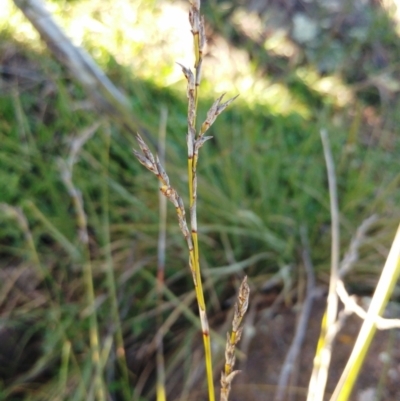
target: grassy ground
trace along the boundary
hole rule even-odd
[[[93,398],[92,362],[88,348],[89,312],[84,309],[87,287],[82,277],[89,262],[92,268],[106,382],[111,394],[121,394],[122,382],[111,341],[117,324],[112,302],[118,303],[136,400],[152,398],[152,346],[156,304],[155,281],[158,213],[157,182],[132,157],[133,138],[93,111],[82,89],[76,85],[66,71],[51,58],[22,16],[8,4],[1,17],[0,56],[2,71],[0,106],[0,269],[0,334],[5,340],[0,342],[0,400],[80,400]],[[326,174],[319,134],[321,127],[328,130],[338,174],[343,250],[360,222],[375,212],[381,217],[368,246],[364,248],[352,279],[363,290],[372,288],[399,217],[399,169],[396,108],[398,100],[395,95],[386,104],[361,95],[341,75],[321,75],[311,63],[296,64],[282,77],[267,76],[260,67],[264,56],[259,48],[258,61],[246,47],[231,45],[214,33],[205,67],[205,84],[199,109],[203,117],[214,98],[227,90],[230,96],[240,93],[239,99],[219,119],[212,131],[214,139],[202,153],[199,165],[199,212],[200,240],[213,314],[224,306],[218,303],[233,292],[235,274],[246,272],[255,290],[285,265],[291,265],[294,280],[300,264],[300,227],[307,227],[315,268],[323,281],[329,266],[330,220]],[[85,46],[113,81],[130,96],[132,112],[153,138],[157,137],[162,108],[167,108],[167,169],[176,189],[185,197],[186,147],[185,139],[186,119],[185,85],[175,61],[185,61],[188,34],[181,35],[180,25],[168,24],[172,16],[186,18],[185,11],[173,4],[144,1],[135,4],[82,1],[51,2],[51,7],[68,33]],[[178,385],[174,370],[177,365],[197,363],[188,358],[196,328],[185,244],[175,223],[173,209],[168,209],[166,280],[171,292],[165,293],[164,316],[177,313],[171,330],[166,333],[170,392]],[[60,160],[67,160],[72,139],[86,132],[92,135],[80,152],[73,173],[73,184],[81,192],[88,223],[89,248],[82,247],[76,210],[61,177]],[[177,304],[188,306],[178,314]]]

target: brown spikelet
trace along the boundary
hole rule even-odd
[[[204,134],[210,127],[215,121],[219,114],[220,114],[239,96],[237,95],[224,103],[220,103],[224,95],[223,93],[219,98],[218,97],[209,110],[207,114],[206,120],[204,122],[201,127],[200,136],[204,135]]]
[[[232,323],[232,330],[231,335],[227,334],[227,340],[225,352],[225,366],[221,376],[221,392],[220,401],[228,401],[232,380],[241,371],[232,371],[235,363],[235,349],[241,337],[243,329],[240,325],[244,315],[246,312],[248,307],[250,290],[247,281],[247,276],[245,276],[240,286]]]

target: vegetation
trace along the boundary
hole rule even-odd
[[[63,67],[53,60],[23,17],[9,2],[1,18],[0,175],[0,339],[0,359],[8,355],[0,370],[0,400],[78,400],[105,399],[108,391],[114,398],[129,399],[132,388],[135,401],[155,398],[155,333],[158,327],[164,336],[166,363],[166,393],[171,397],[198,398],[195,392],[205,390],[197,350],[201,343],[191,274],[187,268],[187,252],[172,208],[167,209],[165,278],[161,307],[157,302],[157,237],[159,230],[159,205],[157,184],[133,157],[132,149],[137,147],[135,137],[96,112],[82,90]],[[282,70],[282,58],[270,59],[257,43],[233,31],[229,51],[215,51],[212,43],[197,113],[204,117],[216,97],[226,91],[240,95],[209,130],[210,139],[197,167],[200,262],[203,270],[205,295],[212,316],[224,308],[219,302],[235,293],[245,273],[256,293],[268,279],[289,266],[302,266],[302,228],[306,228],[312,261],[319,280],[327,282],[331,242],[329,192],[319,130],[326,129],[335,162],[340,215],[341,249],[346,249],[359,224],[374,213],[379,215],[347,282],[357,291],[372,291],[399,218],[399,168],[396,107],[398,103],[397,95],[389,91],[390,103],[378,93],[386,93],[381,74],[366,69],[360,76],[350,76],[351,63],[344,54],[354,55],[350,47],[344,47],[341,75],[318,70],[317,54]],[[186,197],[187,121],[186,98],[177,61],[190,65],[180,53],[182,46],[172,28],[160,29],[169,12],[181,13],[180,9],[168,3],[159,6],[145,0],[130,8],[121,2],[51,1],[50,5],[63,27],[91,52],[113,82],[128,94],[133,112],[151,146],[156,144],[157,133],[162,127],[164,110],[168,110],[165,169],[186,205],[194,201]],[[388,49],[399,41],[382,9],[372,25]],[[212,2],[212,8],[207,10],[217,43],[223,43],[217,32],[225,31],[221,22],[232,14]],[[212,331],[215,371],[222,371],[225,336]],[[278,72],[276,77],[263,74],[263,62]],[[358,48],[368,48],[373,36],[370,31]],[[299,269],[290,269],[291,279],[295,283]],[[225,64],[213,66],[213,58],[220,58]],[[396,70],[396,59],[387,67]],[[162,327],[156,319],[161,310]]]

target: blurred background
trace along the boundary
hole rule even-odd
[[[340,213],[342,257],[361,222],[375,213],[377,218],[346,281],[347,289],[365,303],[372,294],[400,218],[399,98],[400,84],[400,6],[396,0],[254,0],[224,1],[210,0],[202,4],[208,42],[204,61],[198,120],[203,120],[212,102],[224,92],[228,98],[240,95],[209,130],[215,138],[202,148],[198,167],[199,183],[198,213],[200,246],[214,350],[217,383],[223,362],[225,333],[229,330],[235,293],[242,277],[247,273],[252,290],[250,310],[237,363],[244,372],[236,381],[231,399],[263,399],[273,393],[285,354],[289,347],[304,294],[305,279],[301,233],[305,231],[320,293],[308,330],[291,399],[305,399],[329,275],[331,238],[328,184],[319,130],[327,130],[336,167]],[[123,387],[114,335],[120,324],[129,371],[129,381],[135,400],[155,400],[155,333],[161,328],[164,335],[167,395],[170,400],[201,400],[206,395],[201,340],[186,246],[179,229],[173,205],[168,205],[166,236],[165,283],[162,306],[157,306],[157,244],[159,232],[158,181],[134,159],[131,148],[139,148],[131,131],[122,128],[105,110],[99,111],[71,72],[53,56],[44,42],[12,0],[3,0],[0,11],[0,400],[91,400],[93,369],[89,346],[88,265],[92,273],[105,381],[112,400],[123,400]],[[151,145],[157,145],[159,132],[166,132],[166,169],[174,186],[187,203],[186,82],[178,63],[193,66],[192,40],[185,2],[162,0],[48,0],[47,7],[72,42],[86,51],[129,100],[132,119]],[[399,400],[400,369],[399,330],[378,334],[357,386],[354,400]],[[337,341],[328,391],[334,388],[358,331],[359,319],[351,318]],[[390,317],[399,316],[398,291],[391,302]],[[81,217],[87,217],[87,232],[82,232]],[[84,214],[78,214],[77,199],[83,204]]]

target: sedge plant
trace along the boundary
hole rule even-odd
[[[205,355],[205,361],[209,401],[215,401],[215,396],[211,350],[210,333],[202,282],[199,251],[197,216],[197,165],[199,157],[199,151],[206,141],[213,137],[204,135],[214,122],[219,114],[223,112],[236,97],[222,103],[223,94],[214,102],[208,112],[205,120],[198,130],[196,126],[197,110],[204,50],[206,42],[204,20],[200,13],[200,0],[193,0],[190,5],[189,18],[194,45],[194,71],[180,64],[187,83],[188,112],[187,117],[188,128],[187,137],[189,198],[190,230],[187,223],[184,203],[177,191],[171,186],[169,178],[158,156],[154,156],[141,136],[137,133],[136,137],[141,151],[134,150],[134,155],[148,170],[155,174],[160,182],[160,191],[166,198],[172,202],[176,210],[181,231],[186,241],[189,252],[189,264],[194,284],[202,330]],[[233,370],[235,346],[240,338],[240,332],[239,326],[242,318],[247,308],[249,295],[249,288],[245,278],[239,290],[239,300],[235,310],[232,335],[228,338],[225,369],[222,376],[222,385],[221,400],[227,400],[230,384],[235,374]]]

